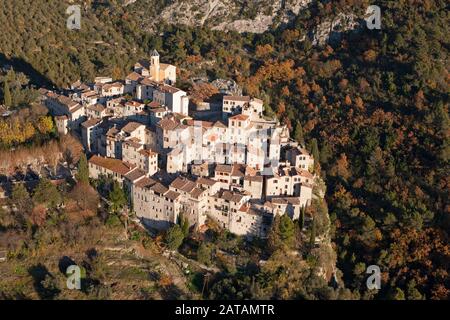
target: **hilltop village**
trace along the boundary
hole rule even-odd
[[[176,223],[181,215],[187,218],[191,227],[201,230],[208,218],[233,233],[247,236],[266,237],[274,216],[287,214],[293,219],[298,219],[302,208],[308,206],[312,201],[315,176],[311,173],[314,162],[312,155],[302,146],[290,139],[289,130],[275,119],[265,117],[263,101],[254,97],[223,95],[221,110],[203,109],[197,111],[190,103],[188,93],[176,87],[177,69],[174,65],[161,63],[158,52],[154,51],[149,60],[140,61],[134,65],[134,70],[121,82],[108,77],[98,77],[92,85],[76,81],[64,95],[41,88],[42,101],[53,114],[59,134],[66,134],[70,131],[79,136],[89,157],[89,175],[95,180],[105,175],[119,182],[127,192],[132,209],[143,224],[150,228],[163,230]]]

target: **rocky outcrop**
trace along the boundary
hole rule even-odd
[[[151,18],[146,26],[148,30],[152,30],[162,22],[168,24],[178,24],[192,26],[204,26],[213,30],[234,31],[241,33],[261,33],[287,24],[293,21],[298,14],[314,3],[315,0],[254,0],[250,1],[238,0],[173,0],[168,4],[159,8],[157,16]],[[359,28],[361,19],[351,12],[346,12],[324,18],[314,27],[309,30],[308,37],[314,45],[323,45],[327,43],[340,41],[343,33]],[[124,0],[123,5],[136,6],[137,11],[142,10],[143,6],[150,5],[151,0]],[[306,37],[298,40],[303,41]]]
[[[208,26],[215,30],[233,30],[241,33],[245,32],[262,33],[275,25],[289,22],[299,13],[301,9],[308,5],[313,0],[277,0],[273,1],[265,0],[256,0],[251,2],[251,5],[245,4],[238,0],[201,0],[181,1],[179,0],[164,8],[159,18],[170,24],[184,24],[192,26]]]
[[[310,33],[310,37],[313,45],[322,45],[328,42],[336,42],[340,40],[343,33],[354,30],[358,28],[360,24],[358,18],[353,14],[345,14],[341,13],[334,17],[329,19],[325,21],[320,24]]]

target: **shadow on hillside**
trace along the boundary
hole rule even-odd
[[[16,72],[20,72],[25,74],[30,80],[30,84],[34,85],[39,88],[42,87],[49,89],[52,89],[56,87],[54,83],[48,78],[35,69],[33,66],[22,58],[17,57],[7,58],[4,54],[0,52],[0,68],[3,68],[7,66],[11,66]]]
[[[59,261],[58,265],[60,272],[66,275],[66,272],[69,267],[73,265],[76,265],[76,263],[74,260],[67,256],[63,256]]]
[[[164,300],[176,300],[183,299],[183,295],[184,297],[183,291],[179,289],[179,287],[174,284],[170,284],[170,285],[166,287],[161,290],[161,295]]]
[[[28,269],[29,274],[33,277],[35,290],[38,294],[41,299],[45,299],[52,300],[60,293],[60,289],[57,286],[55,279],[48,270],[46,266],[40,263],[33,266]]]

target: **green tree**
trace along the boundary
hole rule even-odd
[[[278,249],[282,247],[282,241],[281,237],[279,233],[280,219],[280,215],[276,214],[272,222],[271,227],[268,234],[268,239],[267,243],[269,252],[272,253],[276,251]]]
[[[441,141],[442,141],[439,150],[437,157],[441,162],[442,164],[446,164],[450,158],[450,132],[449,134],[450,121],[448,113],[443,105],[441,101],[436,107],[433,117],[434,117],[433,122],[437,132],[436,132]]]
[[[322,165],[326,165],[331,157],[332,157],[332,151],[328,143],[326,142],[324,142],[320,150],[320,162]]]
[[[77,175],[76,177],[78,181],[82,183],[87,184],[89,183],[89,171],[87,159],[85,154],[82,154],[79,161],[78,166],[78,170]]]
[[[297,142],[303,145],[304,145],[304,135],[302,126],[299,120],[298,122],[297,120],[294,133],[294,137]]]
[[[396,288],[392,290],[390,295],[390,299],[395,300],[405,300],[405,294],[403,290],[399,288]]]
[[[298,221],[299,223],[300,231],[302,231],[304,227],[305,221],[305,214],[306,208],[303,206],[302,205],[300,212],[299,221]]]
[[[407,288],[407,299],[410,300],[423,300],[424,298],[420,292],[416,287],[416,281],[414,280],[412,280],[408,283]]]
[[[188,218],[186,217],[182,214],[180,214],[179,217],[179,224],[181,228],[182,232],[183,230],[184,237],[186,237],[190,234],[189,233],[190,226]]]
[[[197,251],[197,260],[201,263],[208,266],[211,265],[212,261],[212,248],[210,245],[203,243],[199,246],[199,247]]]
[[[184,236],[183,232],[181,228],[178,224],[176,224],[170,228],[167,232],[165,238],[165,242],[170,250],[176,250],[180,247],[183,242],[184,238]]]
[[[312,155],[314,158],[314,171],[315,173],[319,173],[320,163],[320,155],[317,141],[314,137],[311,141],[311,146],[310,151]]]
[[[291,245],[295,235],[295,226],[291,218],[286,214],[285,214],[281,216],[279,227],[279,233],[283,243],[289,246]]]
[[[110,202],[110,208],[111,212],[117,213],[125,207],[127,203],[127,198],[125,193],[118,182],[114,181],[112,186],[112,190],[109,192],[108,199]]]
[[[30,195],[24,185],[25,184],[15,184],[13,187],[12,191],[11,200],[11,205],[15,205],[21,214],[31,211],[32,207],[32,204]]]
[[[6,78],[4,81],[3,96],[4,94],[4,105],[7,107],[11,107],[12,105],[12,99],[10,90],[9,86],[8,81]]]
[[[33,197],[33,201],[38,204],[44,204],[50,207],[54,207],[62,202],[62,197],[60,193],[55,185],[51,183],[51,181],[46,178],[42,178],[39,182],[35,189]]]

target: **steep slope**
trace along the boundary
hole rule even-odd
[[[122,34],[117,32],[111,22],[107,18],[107,12],[114,7],[97,3],[85,2],[81,15],[81,30],[69,30],[66,26],[67,17],[66,10],[73,1],[59,1],[29,0],[17,1],[0,0],[0,23],[3,27],[0,36],[0,59],[5,63],[10,63],[20,69],[20,64],[25,64],[28,70],[34,69],[35,73],[43,75],[58,86],[65,86],[81,77],[88,79],[92,78],[96,71],[102,74],[121,73],[121,69],[113,70],[115,66],[120,65],[129,66],[135,59],[135,55],[138,51],[136,43]],[[97,16],[98,9],[102,14]]]

